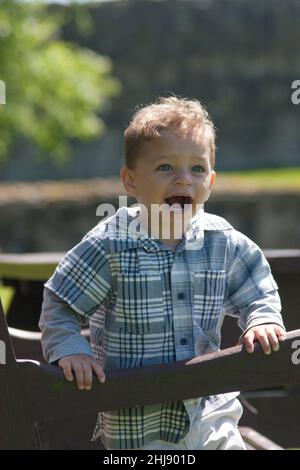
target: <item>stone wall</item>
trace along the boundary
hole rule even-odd
[[[300,59],[299,51],[300,35],[299,21],[300,11],[300,2],[296,0],[261,0],[256,2],[248,0],[231,1],[225,0],[174,0],[156,1],[135,0],[111,2],[92,2],[88,8],[91,25],[90,33],[80,34],[78,10],[72,6],[62,5],[49,7],[63,9],[68,19],[62,31],[62,39],[111,58],[113,65],[113,74],[122,82],[122,91],[102,114],[108,131],[103,138],[87,142],[74,142],[72,148],[72,160],[66,165],[52,166],[49,154],[46,159],[38,158],[37,150],[22,139],[16,137],[8,159],[0,163],[0,181],[34,181],[44,179],[90,178],[95,175],[106,177],[118,174],[119,160],[122,153],[122,133],[137,105],[151,102],[158,96],[173,93],[183,96],[200,99],[207,107],[217,127],[218,171],[294,166],[299,165],[300,142],[299,124],[300,106],[294,105],[291,100],[293,81],[299,79]]]
[[[300,192],[274,193],[262,193],[253,194],[235,193],[215,193],[209,204],[207,204],[206,210],[225,217],[233,226],[248,236],[263,248],[287,248],[300,248]]]
[[[69,249],[81,240],[85,233],[102,219],[96,216],[96,209],[102,202],[111,203],[118,209],[118,194],[124,194],[120,183],[116,180],[102,180],[98,179],[85,182],[20,184],[0,185],[0,252],[64,251]],[[218,190],[214,192],[206,206],[206,211],[223,216],[236,228],[246,234],[263,248],[300,248],[300,191],[270,192],[264,191],[249,192],[242,190]],[[128,206],[134,203],[134,199],[128,199]]]

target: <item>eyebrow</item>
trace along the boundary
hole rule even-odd
[[[153,163],[155,163],[160,160],[169,159],[173,160],[179,157],[176,155],[158,155],[160,156],[156,156],[153,160]],[[206,159],[201,156],[192,156],[192,158],[199,161],[206,162]]]

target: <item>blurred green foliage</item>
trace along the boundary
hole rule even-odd
[[[20,134],[33,141],[41,152],[49,155],[58,162],[62,162],[68,157],[69,149],[68,139],[87,139],[101,135],[104,130],[104,123],[99,114],[106,109],[111,97],[117,95],[120,89],[120,83],[111,74],[112,65],[110,59],[88,49],[84,49],[60,39],[60,31],[65,21],[64,11],[51,13],[45,4],[37,3],[21,3],[15,0],[5,0],[1,2],[0,19],[0,79],[6,83],[6,105],[0,106],[0,158],[4,159],[15,137]]]

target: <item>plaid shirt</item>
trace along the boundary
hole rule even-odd
[[[276,285],[267,262],[260,249],[247,237],[236,230],[223,218],[201,211],[192,219],[184,237],[174,250],[151,236],[131,228],[132,224],[136,219],[138,207],[130,208],[123,207],[112,217],[103,221],[87,234],[82,241],[66,255],[45,286],[53,292],[84,318],[90,320],[91,344],[94,355],[106,371],[116,368],[128,368],[165,363],[186,359],[218,350],[220,343],[220,331],[225,313],[237,317],[239,325],[243,331],[257,324],[273,322],[283,326],[280,313],[281,307]],[[185,437],[196,415],[209,413],[237,395],[237,392],[151,406],[143,406],[100,413],[93,439],[101,436],[104,445],[111,449],[139,448],[154,440],[163,440],[176,443]],[[86,346],[80,347],[82,340],[78,331],[54,348],[55,314],[52,319],[43,322],[44,331],[52,321],[52,335],[44,335],[44,349],[47,359],[51,362],[65,355],[77,353],[88,353]]]

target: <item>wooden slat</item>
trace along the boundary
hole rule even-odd
[[[248,450],[283,450],[283,448],[279,446],[275,443],[266,437],[262,435],[253,429],[248,427],[239,427],[239,430],[246,445]]]
[[[11,254],[0,254],[0,279],[28,280],[29,281],[45,281],[52,275],[57,265],[66,253],[60,252],[56,253],[33,253]],[[288,272],[290,273],[295,272],[300,273],[300,250],[296,249],[292,250],[285,249],[281,250],[277,250],[263,250],[273,270],[279,273]]]
[[[256,345],[254,354],[249,354],[240,346],[228,349],[215,353],[169,364],[134,369],[116,370],[107,374],[106,384],[100,384],[95,380],[91,391],[79,391],[74,383],[68,383],[64,378],[61,369],[47,364],[41,364],[28,361],[16,362],[8,336],[4,315],[0,305],[0,339],[7,342],[10,360],[5,364],[0,366],[0,449],[27,449],[40,448],[34,429],[43,429],[43,424],[59,422],[79,416],[90,416],[100,411],[185,399],[239,390],[244,391],[287,384],[300,384],[299,366],[292,363],[293,345],[300,340],[300,330],[289,332],[279,351],[268,356],[264,355],[259,345]],[[42,432],[39,437],[43,439]]]
[[[23,389],[22,379],[9,336],[1,302],[0,299],[0,340],[4,342],[6,351],[6,356],[4,364],[0,364],[0,449],[32,449],[36,448],[36,443],[33,431],[33,423],[32,418],[29,413],[28,398],[26,395],[27,391]]]
[[[16,368],[17,366],[16,360],[14,352],[9,334],[2,305],[1,298],[0,301],[0,339],[3,343],[5,346],[5,361],[7,368]]]
[[[291,360],[294,350],[292,346],[295,340],[300,340],[300,330],[287,333],[287,339],[281,343],[280,351],[267,356],[261,350],[260,346],[256,345],[254,354],[249,354],[240,346],[184,361],[167,364],[134,369],[117,370],[107,375],[106,384],[99,384],[95,380],[91,391],[79,391],[74,383],[68,383],[64,378],[60,369],[49,365],[38,365],[28,362],[24,362],[19,366],[23,379],[24,386],[31,395],[32,414],[35,420],[66,418],[78,414],[88,414],[96,410],[101,411],[152,404],[175,400],[191,398],[240,390],[245,391],[288,384],[300,383],[300,366],[294,365]]]
[[[28,253],[24,254],[0,254],[0,279],[26,280],[31,281],[45,281],[52,275],[57,265],[65,254],[63,253]]]
[[[274,273],[279,274],[296,274],[300,275],[300,249],[280,249],[282,250],[275,249],[270,250],[263,250],[265,255],[270,263],[271,269]]]

